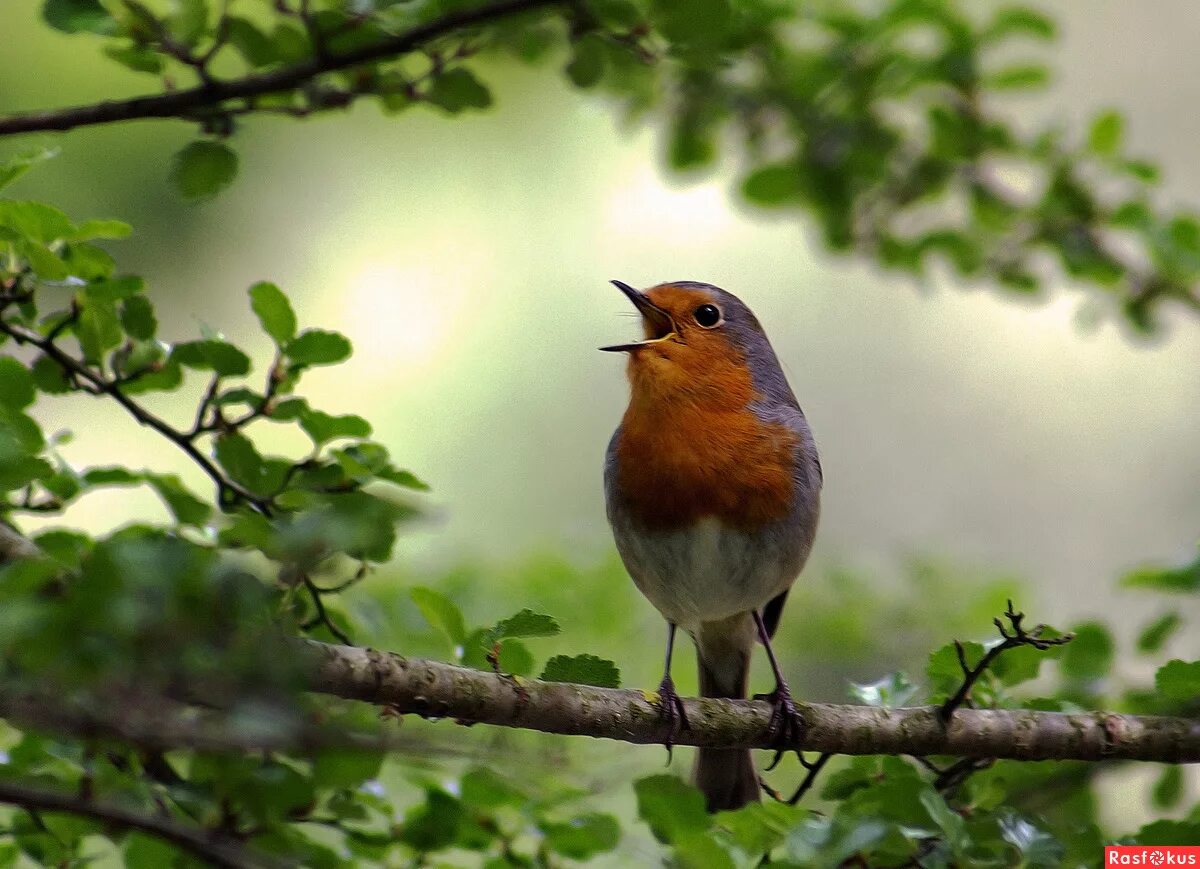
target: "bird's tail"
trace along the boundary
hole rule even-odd
[[[702,697],[742,699],[747,697],[751,652],[753,645],[753,627],[739,622],[749,620],[748,614],[723,623],[702,625],[696,636],[700,693]],[[723,749],[699,748],[693,773],[694,784],[704,793],[708,812],[735,809],[760,799],[759,779],[750,749]]]

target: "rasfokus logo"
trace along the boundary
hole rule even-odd
[[[1106,846],[1104,866],[1130,866],[1149,867],[1200,866],[1200,846],[1162,846],[1133,845],[1129,846]]]

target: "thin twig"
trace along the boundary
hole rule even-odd
[[[1029,646],[1043,651],[1052,647],[1064,645],[1073,639],[1073,634],[1055,638],[1044,639],[1040,636],[1046,629],[1046,625],[1039,625],[1027,632],[1023,627],[1024,613],[1015,613],[1011,599],[1004,616],[1011,624],[1012,634],[1007,630],[999,617],[993,620],[1002,637],[1002,641],[986,651],[977,664],[971,667],[966,659],[965,648],[961,642],[954,640],[957,656],[964,678],[956,692],[943,703],[939,710],[939,717],[943,723],[948,723],[956,710],[969,700],[971,690],[977,681],[1003,652],[1021,646]]]
[[[14,339],[17,343],[35,346],[72,376],[82,381],[98,394],[108,394],[140,423],[156,431],[171,441],[200,466],[216,485],[221,506],[229,506],[238,501],[245,502],[258,512],[268,515],[272,512],[271,502],[252,493],[224,475],[211,460],[198,450],[187,433],[180,431],[147,410],[123,392],[118,382],[106,378],[65,352],[53,342],[34,332],[0,318],[0,330]]]
[[[302,578],[303,585],[308,592],[316,613],[313,618],[301,625],[304,630],[308,631],[320,626],[326,627],[333,636],[340,642],[348,646],[354,646],[353,641],[331,619],[324,605],[320,588],[313,583],[307,575]]]
[[[822,769],[833,755],[832,753],[823,753],[813,762],[806,761],[801,752],[796,752],[803,767],[807,770],[807,774],[793,795],[787,801],[789,805],[796,805],[811,788]]]

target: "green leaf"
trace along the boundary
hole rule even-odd
[[[1056,33],[1055,23],[1040,11],[1026,7],[1015,6],[999,9],[992,21],[980,36],[981,42],[985,43],[998,40],[1010,36],[1022,35],[1044,40],[1053,39]]]
[[[1098,622],[1087,622],[1074,629],[1075,639],[1064,646],[1061,661],[1063,675],[1082,681],[1089,681],[1107,676],[1112,667],[1112,659],[1114,652],[1111,635],[1108,628]]]
[[[71,391],[72,387],[59,363],[44,355],[40,355],[34,362],[31,373],[37,389],[48,394],[64,394]]]
[[[113,485],[135,485],[142,482],[145,476],[119,466],[99,467],[89,469],[81,476],[86,486]]]
[[[1200,555],[1196,559],[1187,564],[1175,567],[1148,567],[1139,569],[1123,577],[1122,585],[1128,587],[1151,588],[1159,591],[1178,592],[1194,592],[1200,590]]]
[[[682,838],[675,844],[670,865],[683,869],[737,869],[738,865],[722,841],[709,834],[694,834]]]
[[[46,0],[42,11],[43,17],[50,26],[65,33],[88,32],[103,35],[112,34],[116,29],[116,22],[98,0]]]
[[[35,456],[14,454],[7,449],[0,447],[0,491],[8,491],[25,487],[30,483],[53,474],[53,468],[43,459]]]
[[[1123,160],[1118,167],[1127,174],[1136,179],[1147,184],[1156,184],[1160,178],[1160,170],[1153,164],[1143,160]]]
[[[966,845],[968,840],[963,817],[950,808],[945,799],[938,793],[927,787],[920,792],[918,799],[936,825],[941,829],[951,850],[956,856],[961,854]]]
[[[926,669],[926,675],[930,683],[933,694],[950,695],[962,684],[963,675],[954,644],[950,643],[941,647],[931,654]],[[970,665],[978,662],[985,652],[982,645],[974,641],[962,643],[966,659]]]
[[[32,241],[24,241],[19,243],[19,251],[28,262],[33,271],[41,279],[51,281],[63,281],[69,274],[69,270],[65,262],[55,253],[42,244]]]
[[[72,233],[65,237],[65,241],[76,242],[86,241],[94,239],[125,239],[132,233],[132,227],[127,223],[117,220],[110,220],[91,219],[79,224]]]
[[[63,259],[67,264],[71,274],[85,282],[106,278],[112,275],[115,269],[115,263],[110,255],[99,247],[85,242],[76,242],[69,245],[63,252]]]
[[[225,471],[237,482],[256,492],[260,491],[266,470],[263,458],[248,438],[239,433],[235,432],[221,435],[216,441],[214,450],[218,462]]]
[[[135,295],[124,300],[120,307],[120,318],[121,324],[127,334],[136,339],[146,341],[152,340],[156,334],[157,322],[152,304],[145,295]]]
[[[318,754],[313,764],[313,782],[319,787],[342,788],[355,787],[378,776],[383,760],[383,753],[375,751],[347,749],[327,749]]]
[[[1140,652],[1150,654],[1158,652],[1182,624],[1182,619],[1178,612],[1171,611],[1165,614],[1146,626],[1139,635],[1137,641],[1137,647]]]
[[[164,361],[153,364],[150,369],[124,384],[123,391],[128,394],[142,394],[154,391],[172,391],[179,387],[183,380],[182,368],[178,360],[169,357]]]
[[[1094,154],[1104,157],[1113,157],[1120,148],[1123,135],[1123,119],[1119,114],[1113,111],[1108,111],[1098,115],[1092,122],[1088,136],[1087,147]]]
[[[107,45],[102,48],[106,56],[132,71],[157,75],[162,73],[165,66],[163,56],[148,47],[134,43],[126,45]]]
[[[238,161],[236,153],[222,143],[208,140],[198,140],[187,145],[176,154],[172,170],[171,180],[176,188],[185,199],[196,200],[211,198],[229,185],[237,175]]]
[[[89,297],[79,293],[79,317],[74,329],[86,359],[93,364],[99,364],[107,351],[119,345],[123,336],[119,320],[113,303]]]
[[[260,282],[250,288],[249,292],[252,308],[264,330],[278,346],[283,346],[295,336],[297,327],[296,317],[288,299],[274,283]]]
[[[705,809],[704,796],[697,789],[674,776],[662,774],[640,779],[634,784],[639,817],[648,824],[657,840],[669,844],[710,828],[712,821]]]
[[[620,828],[616,819],[609,814],[590,813],[576,817],[565,823],[548,823],[540,825],[545,837],[545,845],[553,852],[574,860],[587,860],[596,854],[611,851],[617,846],[620,838]]]
[[[189,46],[195,45],[207,29],[208,21],[208,12],[206,0],[173,0],[171,13],[166,17],[165,22],[171,33],[177,41]]]
[[[650,5],[654,23],[668,40],[697,48],[716,44],[730,31],[729,24],[732,15],[729,3],[724,0],[691,0],[687,3],[680,3],[673,0],[656,0]]]
[[[783,842],[788,833],[808,812],[781,802],[750,803],[738,810],[720,812],[716,818],[716,826],[728,833],[736,845],[752,857],[767,854]]]
[[[307,366],[336,364],[348,358],[353,351],[349,340],[337,332],[315,329],[308,329],[289,341],[283,349],[288,358],[297,364]]]
[[[49,556],[71,570],[79,570],[83,558],[91,548],[91,540],[86,535],[59,529],[55,529],[38,534],[34,539],[35,545]]]
[[[118,278],[109,279],[93,282],[82,288],[82,292],[89,298],[104,302],[112,302],[129,298],[143,292],[144,288],[144,282],[140,277],[132,276],[126,276]]]
[[[451,846],[457,838],[459,829],[463,819],[463,808],[461,802],[442,790],[432,789],[426,793],[426,802],[409,811],[399,829],[399,840],[420,852],[432,852]]]
[[[443,633],[455,647],[463,647],[467,638],[466,626],[461,612],[455,603],[441,593],[429,588],[419,586],[410,590],[410,597],[428,623]]]
[[[529,609],[524,609],[516,614],[499,622],[488,632],[489,640],[488,645],[506,638],[555,636],[560,632],[560,627],[554,618],[548,615],[537,613]]]
[[[179,524],[184,525],[201,526],[208,521],[212,513],[211,506],[191,493],[184,485],[178,476],[170,474],[146,474],[145,480],[156,492],[163,501]]]
[[[620,671],[613,662],[593,655],[585,653],[573,656],[555,655],[548,660],[539,678],[546,681],[561,682],[611,688],[617,688],[620,684]]]
[[[266,66],[281,58],[270,38],[249,21],[237,16],[229,16],[226,20],[226,32],[228,41],[252,67]]]
[[[1168,699],[1184,701],[1194,701],[1200,698],[1200,661],[1187,662],[1174,658],[1158,670],[1155,677],[1155,685],[1159,693]]]
[[[0,356],[0,403],[16,410],[20,410],[32,404],[35,398],[35,382],[32,372],[16,359],[8,356]]]
[[[599,37],[593,34],[587,34],[573,44],[573,55],[565,70],[568,76],[577,87],[588,88],[595,86],[602,78],[605,68],[605,46]]]
[[[20,453],[34,454],[44,449],[45,439],[40,428],[35,420],[19,410],[0,403],[0,452],[14,451]]]
[[[1175,807],[1183,797],[1184,785],[1181,765],[1165,765],[1161,775],[1153,787],[1152,796],[1153,805],[1162,811]]]
[[[1075,630],[1075,639],[1065,646],[1060,660],[1063,673],[1070,678],[1086,681],[1102,678],[1108,674],[1111,668],[1114,654],[1114,645],[1107,627],[1097,622],[1089,622],[1079,625]]]
[[[742,193],[747,199],[760,205],[777,206],[796,200],[801,192],[799,167],[791,163],[780,163],[761,167],[746,177],[742,183]]]
[[[469,109],[484,109],[492,105],[492,97],[487,88],[469,71],[463,68],[456,68],[445,72],[435,78],[425,95],[427,101],[453,114]]]
[[[145,834],[134,832],[126,837],[122,853],[122,865],[129,869],[159,869],[177,864],[181,858],[179,852],[173,846],[159,838]]]
[[[862,684],[849,682],[848,695],[864,705],[879,707],[888,709],[903,706],[915,696],[919,687],[909,679],[905,673],[899,671],[888,674],[875,682]]]
[[[461,779],[461,797],[464,804],[481,809],[492,809],[502,805],[520,805],[526,803],[529,798],[506,779],[489,768],[480,766],[472,768]]]
[[[224,391],[213,399],[213,404],[217,406],[227,406],[237,404],[243,404],[253,408],[259,407],[263,400],[263,396],[250,389],[243,387],[238,387]]]
[[[1050,76],[1049,70],[1043,66],[1030,64],[1031,65],[1015,65],[989,74],[984,76],[982,82],[984,86],[996,90],[1004,90],[1038,88],[1043,86],[1049,82]]]
[[[531,676],[534,668],[534,659],[527,646],[519,640],[509,638],[499,642],[499,649],[497,657],[497,665],[501,672],[516,676]]]
[[[1196,842],[1200,841],[1200,819],[1192,819],[1184,821],[1162,820],[1152,822],[1143,827],[1132,837],[1135,844],[1154,845],[1172,845],[1195,846]]]
[[[33,167],[39,163],[55,157],[61,152],[56,148],[41,148],[19,153],[0,163],[0,189],[4,188],[18,179]]]
[[[375,476],[379,479],[387,481],[399,486],[420,491],[430,491],[430,486],[409,471],[395,468],[390,465],[375,472]]]
[[[174,345],[171,356],[187,367],[202,370],[210,370],[221,376],[241,376],[249,373],[251,366],[250,358],[237,347],[225,341],[217,339],[206,339]]]
[[[75,227],[63,212],[40,202],[7,200],[0,200],[0,227],[7,227],[21,237],[44,244],[48,244],[66,237],[75,232]]]
[[[300,426],[318,446],[336,438],[365,438],[371,435],[372,429],[369,423],[362,417],[355,415],[334,416],[317,410],[307,409],[300,416]]]

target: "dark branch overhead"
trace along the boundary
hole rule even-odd
[[[381,41],[337,54],[318,54],[303,61],[266,72],[229,80],[212,80],[190,89],[88,105],[0,116],[0,136],[32,132],[65,131],[81,127],[141,119],[174,118],[197,120],[204,110],[212,109],[220,115],[219,107],[232,100],[246,100],[294,89],[322,75],[401,55],[449,34],[520,13],[562,4],[563,0],[504,0],[476,9],[454,13]]]

